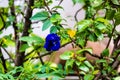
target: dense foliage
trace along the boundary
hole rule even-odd
[[[120,23],[120,1],[118,0],[72,0],[72,1],[74,5],[79,4],[83,5],[82,6],[75,14],[74,16],[76,23],[74,26],[74,29],[69,28],[65,28],[63,24],[61,24],[67,20],[63,19],[59,10],[64,10],[64,7],[61,6],[61,3],[65,0],[58,0],[59,3],[51,8],[50,6],[55,1],[53,0],[23,0],[25,4],[21,5],[15,5],[15,1],[13,0],[9,0],[9,6],[7,7],[0,7],[0,34],[2,35],[5,30],[12,26],[14,32],[13,34],[5,35],[0,37],[0,80],[39,80],[43,78],[55,80],[64,79],[67,75],[74,74],[78,76],[80,80],[91,80],[95,79],[96,80],[102,79],[103,80],[120,80],[120,77],[118,72],[117,71],[118,66],[120,62],[120,34],[119,30],[116,30],[116,28]],[[51,55],[52,56],[55,51],[72,42],[73,44],[73,48],[77,46],[81,49],[74,51],[69,51],[65,52],[59,56],[56,56],[63,60],[67,60],[64,66],[60,64],[55,64],[54,62],[48,61],[44,61],[42,57],[49,55]],[[93,54],[93,52],[91,48],[86,48],[86,45],[87,41],[92,41],[94,42],[103,40],[105,37],[109,38],[108,45],[107,43],[106,49],[104,49],[100,56]],[[32,24],[36,24],[40,22],[43,23],[42,27],[42,31],[49,29],[49,33],[50,32],[46,38],[44,38],[40,36],[33,33],[33,29]],[[85,12],[85,17],[84,19],[79,21],[77,18],[78,13],[82,10],[86,11]],[[94,57],[98,58],[94,63],[94,64],[87,60],[85,54],[88,54]],[[114,44],[114,45],[111,57],[108,49],[109,45],[112,40],[113,40]],[[11,47],[15,48],[15,49],[14,53],[8,52],[7,48]],[[3,55],[5,54],[6,52],[9,57],[9,59],[5,59]],[[33,10],[36,10],[34,9],[39,9],[40,11],[33,14]],[[103,12],[104,16],[100,14],[99,11]]]

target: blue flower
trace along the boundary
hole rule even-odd
[[[45,41],[44,49],[45,47],[47,51],[55,51],[59,49],[60,47],[60,38],[57,34],[53,33],[49,34],[48,34],[46,38],[46,43]]]

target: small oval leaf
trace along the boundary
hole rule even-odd
[[[42,31],[43,31],[49,28],[52,24],[50,20],[46,20],[43,24]]]
[[[67,60],[73,57],[74,55],[74,53],[70,51],[68,51],[64,52],[64,53],[60,55],[60,58],[63,60]]]
[[[49,16],[48,12],[42,11],[43,12],[39,12],[34,15],[29,19],[31,20],[44,20],[48,18]]]

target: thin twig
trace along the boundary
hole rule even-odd
[[[63,1],[64,0],[60,0],[60,1],[57,6],[60,6]],[[57,12],[57,8],[55,8],[54,12]],[[51,11],[53,9],[52,7]]]
[[[60,0],[59,4],[57,5],[60,6],[63,1],[64,0]]]
[[[0,56],[2,63],[4,70],[5,74],[7,71],[6,61],[2,53],[1,47],[0,49],[0,55],[2,56]]]
[[[44,4],[51,15],[52,15],[52,13],[46,2],[46,0],[44,0]]]
[[[114,46],[112,52],[112,53],[116,52],[114,51],[119,48],[119,47],[118,43],[120,39],[120,35],[118,35],[118,36],[114,41]],[[111,54],[111,56],[112,56],[112,55]],[[115,58],[116,60],[116,57]]]
[[[32,51],[26,54],[25,57],[29,56],[30,54],[34,52],[34,50],[32,50]]]
[[[118,54],[113,58],[114,60],[111,64],[111,65],[115,65],[113,64],[117,62],[114,61],[117,61],[118,57],[119,55],[120,57],[120,53],[116,53]],[[119,44],[114,51],[116,51],[120,49],[120,44]]]
[[[120,62],[118,58],[120,57],[120,53],[117,54],[119,54],[114,62],[112,66],[113,69],[115,69],[119,66]]]
[[[14,20],[12,25],[14,30],[15,39],[17,42],[18,37],[17,33],[18,27],[16,26],[17,22],[16,16],[17,17],[15,13],[15,11],[14,0],[13,0],[11,5],[10,8],[10,12],[13,17],[14,15]],[[9,0],[9,4],[10,2],[10,0]]]
[[[14,63],[14,59],[12,57],[5,48],[1,47],[7,54]]]
[[[43,66],[44,64],[42,57],[41,57],[39,52],[37,52],[38,55],[41,63],[42,63]]]
[[[98,80],[100,78],[101,74],[101,72],[99,72],[95,78],[94,80]]]
[[[77,16],[78,14],[85,6],[83,6],[83,7],[77,10],[74,16],[76,22],[78,22]]]
[[[93,57],[100,59],[102,58],[94,53],[90,54],[92,53],[86,52],[86,54],[88,54]]]
[[[106,50],[109,46],[112,39],[112,37],[116,27],[114,20],[112,20],[114,25],[114,29],[113,27],[112,32],[107,45],[106,48]]]
[[[27,4],[25,16],[24,21],[24,25],[22,33],[21,37],[22,36],[23,37],[24,36],[28,36],[29,34],[29,30],[31,27],[32,22],[31,22],[30,18],[32,15],[32,10],[33,12],[32,6],[34,6],[34,0],[27,0],[26,2]],[[18,41],[17,45],[16,43],[17,47],[16,56],[15,60],[15,64],[16,66],[20,66],[23,65],[25,54],[25,52],[21,52],[19,51],[21,46],[22,45],[26,42]]]

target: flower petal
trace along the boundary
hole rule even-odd
[[[46,36],[46,41],[44,47],[44,49],[45,47],[47,51],[55,51],[59,49],[60,47],[60,38],[57,34],[53,33],[52,34],[48,34],[47,38]]]
[[[58,43],[54,44],[54,47],[53,45],[51,49],[54,51],[59,50],[60,46],[60,42],[56,42]]]

